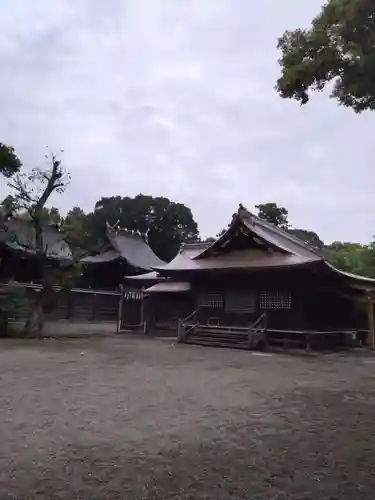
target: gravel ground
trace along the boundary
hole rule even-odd
[[[282,354],[263,356],[242,351],[174,345],[171,340],[150,340],[121,337],[71,340],[1,340],[0,348],[0,499],[88,499],[92,500],[119,499],[283,499],[288,500],[375,499],[375,358],[369,353],[359,353],[301,356]]]

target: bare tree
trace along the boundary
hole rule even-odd
[[[42,288],[34,305],[25,326],[25,331],[30,334],[36,331],[41,332],[44,322],[44,311],[46,302],[53,293],[53,288],[58,280],[59,267],[51,264],[51,250],[48,246],[49,242],[45,239],[43,210],[52,192],[63,193],[69,184],[70,177],[55,154],[46,155],[49,165],[45,168],[35,168],[29,173],[20,173],[15,175],[8,184],[14,191],[14,196],[20,209],[25,211],[29,214],[33,228],[34,236],[29,243],[19,242],[22,246],[29,245],[32,252],[38,274],[41,278]]]

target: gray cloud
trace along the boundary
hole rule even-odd
[[[282,101],[273,89],[278,73],[276,39],[286,29],[306,25],[320,8],[321,0],[289,0],[287,8],[276,0],[265,0],[255,8],[246,0],[113,0],[107,3],[96,0],[48,0],[8,2],[0,0],[0,53],[1,67],[0,90],[0,140],[15,146],[25,164],[33,166],[43,160],[45,144],[52,149],[65,148],[64,161],[72,175],[73,182],[68,192],[50,201],[66,210],[77,203],[89,211],[100,196],[134,195],[140,192],[166,196],[190,205],[204,235],[213,235],[226,225],[240,201],[250,206],[266,201],[275,201],[288,207],[293,225],[315,230],[327,241],[335,239],[368,241],[375,231],[372,185],[375,176],[370,155],[370,131],[374,118],[369,114],[358,116],[329,100],[326,93],[315,96],[309,107],[301,108],[295,103]],[[5,183],[1,181],[0,190],[6,191]]]

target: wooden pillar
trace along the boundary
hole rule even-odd
[[[66,318],[64,319],[71,319],[73,315],[74,306],[73,301],[73,292],[71,291],[69,291],[66,298],[67,302],[66,314]]]
[[[146,333],[145,328],[145,309],[144,311],[145,303],[144,304],[145,297],[144,293],[144,289],[143,286],[140,290],[140,324],[142,328],[144,333]]]
[[[183,329],[182,320],[179,318],[177,321],[177,342],[183,342]]]
[[[121,329],[122,323],[123,306],[124,294],[123,286],[121,284],[120,287],[120,297],[118,305],[117,318],[117,326],[116,333],[119,333]]]
[[[155,305],[155,298],[152,294],[148,296],[147,300],[147,304],[145,310],[147,327],[146,332],[149,335],[154,335],[156,331]]]
[[[375,347],[375,331],[374,310],[374,304],[372,301],[368,302],[368,316],[369,334],[367,343],[374,351]]]

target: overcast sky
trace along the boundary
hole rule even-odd
[[[246,0],[8,0],[0,0],[0,141],[14,146],[25,165],[35,166],[43,162],[46,144],[51,150],[65,149],[64,162],[72,175],[72,184],[64,195],[50,200],[64,212],[76,204],[89,211],[101,196],[149,194],[185,203],[191,208],[203,236],[214,235],[226,225],[241,201],[251,210],[258,203],[274,201],[288,208],[293,226],[317,231],[323,241],[348,240],[366,242],[375,234],[374,161],[371,154],[375,116],[368,113],[358,116],[350,110],[341,108],[324,93],[315,96],[307,107],[301,108],[295,101],[283,101],[273,89],[279,72],[276,42],[285,29],[307,26],[322,4],[322,0],[263,0],[255,4]],[[7,185],[0,180],[0,195],[6,195]]]

